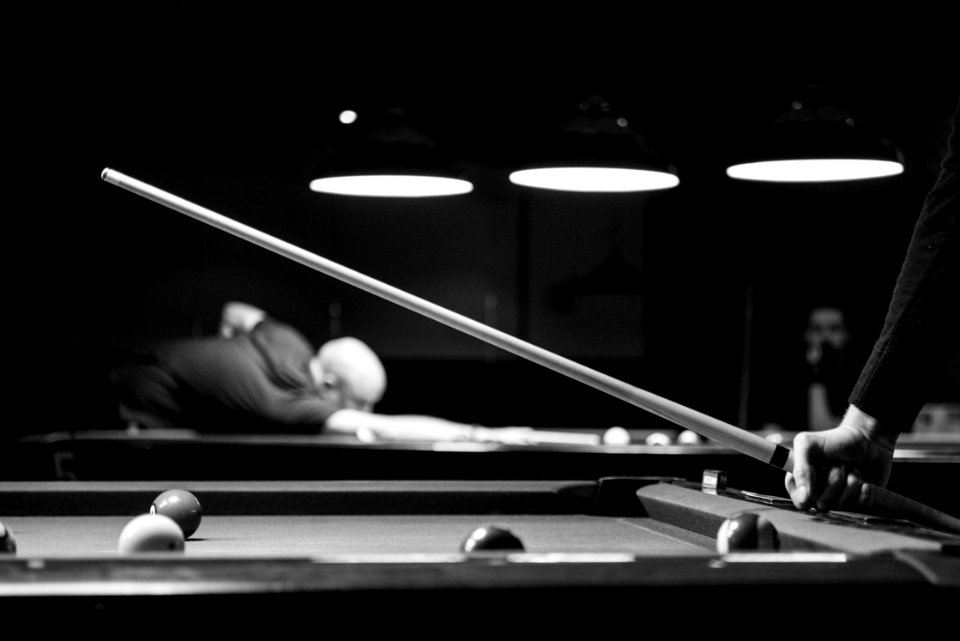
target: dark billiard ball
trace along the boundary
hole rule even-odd
[[[16,540],[12,531],[2,523],[0,523],[0,554],[15,554],[17,550]]]
[[[475,530],[461,543],[461,551],[467,553],[489,551],[524,551],[524,546],[520,539],[508,529],[496,526],[485,526]]]
[[[194,534],[199,527],[202,517],[202,508],[197,498],[190,492],[180,489],[172,489],[164,492],[155,498],[150,508],[150,514],[159,514],[167,516],[174,520],[182,529],[184,538],[188,538]]]
[[[118,551],[122,554],[128,554],[146,552],[182,552],[184,548],[184,535],[179,525],[172,518],[158,514],[142,514],[128,521],[121,532],[118,541]]]
[[[724,521],[717,532],[717,551],[722,554],[739,551],[770,551],[779,549],[780,544],[777,530],[767,518],[755,512],[744,512]]]

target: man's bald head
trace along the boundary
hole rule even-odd
[[[311,365],[315,376],[322,387],[329,392],[339,393],[343,407],[370,411],[375,404],[381,400],[386,388],[386,373],[381,361],[370,347],[358,339],[351,337],[343,337],[328,341],[321,346]]]

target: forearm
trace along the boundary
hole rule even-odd
[[[960,105],[954,115],[946,153],[935,185],[925,199],[897,280],[881,333],[850,397],[850,401],[891,428],[903,431],[910,429],[930,390],[945,373],[949,363],[960,348],[960,306],[957,293],[960,289],[960,220]]]
[[[480,440],[482,428],[475,426],[430,416],[416,415],[384,415],[349,409],[344,409],[336,412],[328,418],[325,424],[325,430],[330,433],[356,435],[363,430],[371,431],[378,439],[404,441],[465,441]]]
[[[838,427],[855,432],[881,448],[892,453],[898,439],[900,431],[882,423],[874,417],[855,405],[850,405],[844,415]]]
[[[960,305],[957,292],[960,285],[960,258],[958,254],[958,210],[960,206],[960,176],[954,171],[945,170],[938,187],[931,194],[919,219],[897,282],[882,332],[850,398],[850,402],[882,421],[888,426],[902,431],[909,430],[929,392],[945,372],[948,364],[960,346]]]

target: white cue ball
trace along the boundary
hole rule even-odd
[[[604,444],[611,445],[626,445],[630,443],[631,439],[629,431],[622,427],[618,426],[615,426],[608,429],[604,432],[602,440]]]
[[[677,441],[682,444],[697,444],[701,442],[701,438],[699,434],[691,430],[683,430],[678,436]]]
[[[122,554],[129,554],[147,552],[183,552],[185,545],[183,530],[173,519],[165,515],[153,513],[147,513],[133,518],[125,525],[118,539],[118,551]]]

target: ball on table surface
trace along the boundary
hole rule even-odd
[[[622,427],[618,426],[615,426],[608,429],[604,432],[602,440],[604,444],[611,445],[628,445],[631,441],[631,437],[629,431]]]
[[[646,438],[644,442],[648,445],[660,446],[661,445],[670,445],[672,441],[671,437],[667,433],[658,431],[650,433]]]
[[[0,521],[0,554],[15,554],[17,550],[16,540],[12,531],[4,524]]]
[[[174,520],[182,529],[184,538],[188,538],[194,534],[199,527],[202,517],[202,508],[197,498],[188,491],[180,489],[171,489],[162,493],[155,498],[150,508],[150,513],[164,515]]]
[[[745,512],[725,520],[721,525],[717,534],[717,551],[722,554],[739,551],[770,551],[779,549],[780,545],[778,532],[774,526],[767,518],[755,512]]]
[[[118,551],[123,554],[146,552],[183,552],[185,544],[183,532],[179,525],[171,518],[160,514],[151,514],[147,513],[133,518],[125,525],[118,539]]]
[[[496,526],[485,526],[476,529],[461,543],[461,551],[467,553],[489,551],[524,551],[524,545],[518,537],[508,529]]]
[[[765,439],[774,443],[779,444],[783,443],[785,439],[782,431],[776,430],[769,430],[763,434]]]

